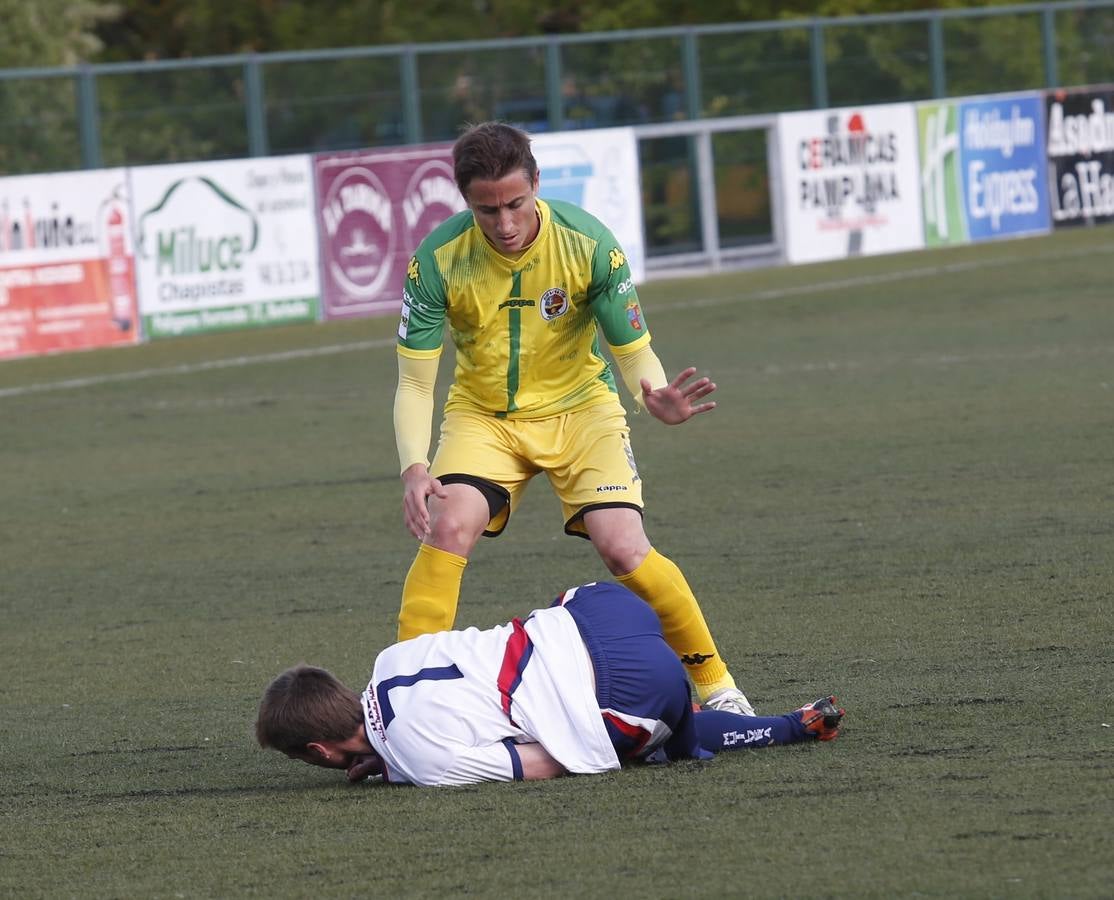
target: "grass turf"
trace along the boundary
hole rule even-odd
[[[0,365],[0,462],[3,478],[0,704],[4,720],[0,775],[0,894],[16,897],[610,895],[1100,897],[1114,884],[1111,609],[1114,592],[1114,231],[1095,229],[990,245],[648,284],[640,292],[667,371],[694,364],[717,380],[719,409],[676,430],[632,415],[633,443],[646,484],[648,533],[686,572],[738,680],[762,711],[781,711],[832,691],[849,710],[844,736],[833,744],[738,752],[711,761],[544,783],[435,790],[343,785],[335,773],[295,765],[253,746],[250,731],[258,696],[273,673],[304,658],[362,685],[376,649],[392,639],[401,583],[415,546],[402,527],[390,413],[395,367],[389,319],[208,336]],[[458,624],[493,624],[534,607],[570,584],[607,576],[588,544],[560,535],[560,506],[539,481],[503,538],[480,543],[466,574]]]

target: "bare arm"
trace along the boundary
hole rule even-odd
[[[437,357],[411,358],[400,354],[398,358],[399,378],[394,407],[394,425],[403,482],[403,514],[406,527],[420,541],[429,533],[430,523],[427,500],[432,493],[444,497],[440,481],[429,476],[427,454],[430,441],[433,394],[438,362]]]

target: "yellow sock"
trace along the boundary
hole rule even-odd
[[[718,690],[736,685],[717,649],[695,596],[679,568],[670,560],[652,548],[644,560],[633,572],[617,577],[618,581],[642,598],[653,608],[661,621],[665,640],[681,659],[701,700]]]
[[[406,578],[398,620],[398,640],[402,641],[426,633],[434,633],[451,629],[455,618],[463,573],[468,559],[422,543]]]

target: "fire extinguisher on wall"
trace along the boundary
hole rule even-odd
[[[122,331],[128,331],[132,328],[133,310],[132,281],[130,275],[130,267],[127,251],[125,216],[118,203],[113,203],[107,219],[108,255],[108,266],[113,322]]]

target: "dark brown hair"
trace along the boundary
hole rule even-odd
[[[453,147],[454,178],[461,193],[466,196],[467,188],[474,179],[497,180],[521,169],[532,185],[537,171],[537,164],[531,150],[529,136],[519,129],[501,122],[485,122],[471,127],[457,140]]]
[[[300,663],[280,674],[268,686],[261,701],[255,727],[256,737],[261,747],[275,749],[285,753],[303,751],[310,742],[325,740],[342,741],[350,738],[364,720],[359,696],[324,669]]]

